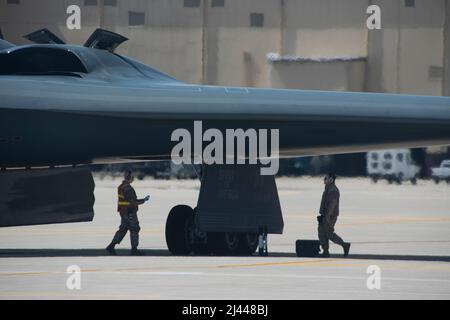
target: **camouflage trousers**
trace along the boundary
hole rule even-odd
[[[323,250],[328,251],[329,247],[329,239],[333,242],[342,246],[344,243],[343,239],[338,236],[334,231],[334,227],[337,221],[338,216],[332,216],[328,217],[324,216],[322,221],[323,222],[319,223],[318,230],[319,241],[321,245]]]
[[[121,223],[118,230],[115,235],[112,241],[113,244],[119,244],[123,240],[128,230],[130,233],[130,240],[132,248],[137,248],[139,243],[139,234],[140,228],[136,210],[128,210],[128,212],[120,212],[121,219]]]

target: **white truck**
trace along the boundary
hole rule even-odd
[[[443,160],[439,168],[432,168],[432,179],[438,184],[441,180],[445,180],[446,182],[450,184],[450,160]]]
[[[417,176],[420,171],[420,167],[416,165],[411,157],[411,153],[409,149],[392,149],[388,150],[371,151],[367,153],[367,172],[372,181],[376,182],[380,179],[387,179],[388,183],[396,182],[400,184],[404,181],[410,181],[415,185],[417,181]]]

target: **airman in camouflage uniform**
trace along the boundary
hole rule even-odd
[[[137,249],[139,242],[139,234],[140,228],[138,218],[137,216],[138,206],[149,200],[149,195],[143,199],[138,199],[135,191],[131,184],[134,180],[131,171],[126,171],[124,177],[125,178],[122,183],[118,188],[118,211],[121,217],[121,223],[110,245],[106,249],[111,255],[115,255],[115,245],[120,243],[128,231],[130,231],[130,237],[132,249],[131,252],[132,255],[143,255],[143,253]]]
[[[317,218],[319,223],[318,230],[319,241],[322,247],[323,252],[321,256],[324,257],[329,257],[329,240],[342,246],[344,251],[344,256],[348,255],[350,248],[350,243],[346,243],[335,233],[334,229],[339,213],[339,201],[340,195],[339,190],[335,184],[336,176],[332,173],[328,174],[324,179],[325,189],[323,193],[319,213],[321,214]]]

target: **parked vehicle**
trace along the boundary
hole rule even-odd
[[[396,182],[400,184],[404,181],[411,181],[411,183],[416,184],[418,175],[420,171],[420,167],[414,163],[411,157],[411,153],[409,149],[391,149],[389,150],[384,150],[368,152],[367,155],[367,172],[372,181],[376,182],[380,179],[386,179],[389,183]]]
[[[432,168],[432,178],[437,184],[441,181],[444,180],[448,182],[450,185],[450,160],[443,160],[439,168]]]

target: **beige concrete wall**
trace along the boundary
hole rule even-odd
[[[278,50],[280,39],[280,21],[279,17],[280,5],[278,0],[257,0],[233,1],[227,0],[223,8],[213,8],[207,5],[206,16],[205,63],[205,83],[242,86],[268,86],[268,65],[265,57],[266,53],[274,49]],[[250,13],[264,13],[264,28],[250,27]]]
[[[366,18],[365,13],[368,2],[359,0],[323,0],[319,1],[307,0],[283,0],[281,8],[280,48],[278,52],[283,55],[291,55],[309,58],[324,58],[352,56],[367,56],[367,31],[365,25]],[[296,88],[326,90],[359,91],[364,90],[365,62],[361,61],[351,62],[336,61],[327,63],[311,62],[297,62],[277,63],[270,65],[270,78],[269,85],[275,87]]]
[[[445,9],[445,26],[443,39],[444,41],[444,72],[443,91],[443,95],[450,96],[450,0],[446,0]]]
[[[183,1],[175,0],[154,0],[150,1],[140,0],[131,1],[118,1],[118,8],[105,8],[105,28],[111,29],[132,39],[119,48],[118,52],[132,57],[174,76],[180,80],[191,83],[202,83],[202,12],[200,8],[183,8]],[[145,26],[128,26],[128,11],[145,12]],[[109,15],[106,9],[113,11]]]
[[[365,2],[360,0],[343,0],[338,3],[334,0],[248,0],[246,1],[226,1],[225,8],[207,8],[207,14],[206,67],[205,82],[212,84],[252,86],[263,86],[279,85],[276,79],[272,79],[272,69],[266,58],[266,53],[273,52],[311,57],[356,56],[366,56],[367,34],[365,27]],[[248,16],[252,13],[263,13],[265,17],[264,28],[249,28],[250,21]],[[291,83],[289,87],[295,87],[295,83],[302,84],[308,83],[308,79],[299,78]],[[324,89],[323,85],[317,86],[314,80],[307,87]],[[289,74],[284,77],[280,74],[284,68],[275,72],[285,79],[295,79]],[[328,15],[330,19],[317,19],[319,13]],[[342,6],[351,9],[342,11]],[[327,70],[326,66],[319,70]]]
[[[17,44],[23,44],[30,43],[21,36],[41,28],[48,28],[69,43],[80,44],[84,43],[90,35],[100,23],[100,17],[98,7],[83,6],[83,0],[21,0],[20,5],[6,4],[6,0],[1,0],[0,5],[0,25],[5,36],[10,41]],[[66,26],[66,21],[67,17],[66,10],[68,6],[73,4],[78,5],[82,8],[82,24],[83,28],[80,30],[68,30]]]
[[[368,50],[368,56],[369,60],[367,86],[368,91],[385,92],[392,92],[418,94],[441,95],[443,77],[430,77],[430,68],[442,68],[444,59],[444,44],[445,0],[415,0],[415,7],[405,7],[404,1],[378,0],[372,2],[380,6],[382,14],[382,29],[368,32],[369,45]]]
[[[101,6],[100,0],[98,6],[84,6],[82,0],[21,0],[21,5],[6,5],[6,0],[1,0],[0,7],[0,25],[5,36],[11,41],[17,44],[30,43],[21,36],[38,29],[46,27],[60,36],[68,43],[83,44],[97,27],[102,27],[122,34],[132,40],[119,47],[118,52],[129,56],[151,65],[184,81],[191,83],[201,83],[202,79],[201,71],[202,67],[202,17],[201,10],[194,8],[184,8],[181,0],[139,0],[117,0],[117,7]],[[66,8],[72,4],[79,5],[82,11],[81,16],[82,30],[67,30],[66,25]],[[146,12],[146,26],[128,26],[128,11]]]
[[[281,55],[300,55],[306,57],[342,56],[347,55],[362,56],[366,56],[366,49],[367,33],[365,25],[366,17],[365,13],[369,1],[361,0],[285,0],[284,16],[285,16],[283,45]]]
[[[404,0],[225,0],[225,7],[211,8],[209,0],[203,0],[200,8],[183,8],[183,0],[117,0],[117,7],[102,6],[100,0],[98,6],[83,6],[84,0],[21,0],[21,5],[7,5],[5,0],[0,0],[0,26],[8,40],[20,44],[28,42],[20,37],[39,28],[47,27],[70,43],[82,44],[98,26],[123,34],[132,40],[119,47],[118,52],[140,60],[189,83],[206,83],[219,85],[297,87],[324,89],[362,90],[440,95],[450,93],[450,82],[449,41],[444,39],[450,34],[448,21],[449,9],[448,0],[416,0],[415,8],[405,8]],[[294,72],[282,65],[272,65],[265,59],[268,52],[312,58],[342,56],[368,56],[366,68],[353,63],[302,64],[294,67]],[[368,31],[365,27],[367,6],[372,3],[380,5],[382,12],[382,30]],[[67,16],[65,12],[69,4],[78,4],[82,9],[82,29],[70,31],[65,26]],[[128,26],[128,11],[146,12],[145,26]],[[264,28],[250,28],[250,13],[264,13]],[[430,77],[430,67],[435,71],[441,68],[442,76]],[[315,72],[313,77],[307,72]]]
[[[279,62],[271,64],[270,72],[271,80],[270,86],[277,88],[293,88],[322,90],[345,91],[364,91],[365,64],[364,60],[357,61],[344,61],[322,62]]]
[[[101,6],[101,0],[98,6],[84,6],[82,0],[67,1],[51,0],[21,0],[21,5],[17,6],[1,4],[4,18],[0,18],[5,34],[12,34],[11,40],[19,44],[27,42],[19,36],[42,27],[47,27],[64,37],[67,42],[82,44],[96,27],[100,26],[122,34],[133,40],[119,47],[118,52],[143,61],[186,82],[244,86],[268,86],[275,82],[270,79],[271,67],[266,59],[266,53],[271,52],[298,54],[308,57],[343,55],[365,55],[366,35],[363,25],[364,19],[364,1],[356,0],[343,0],[340,6],[335,0],[250,0],[237,1],[225,0],[225,7],[212,8],[206,0],[200,8],[183,8],[183,0],[117,0],[117,7]],[[82,9],[82,31],[71,31],[65,28],[65,10],[69,4],[78,4]],[[146,12],[146,26],[128,27],[128,11]],[[264,28],[250,28],[250,13],[264,13]],[[317,14],[325,14],[330,16],[328,20],[318,19]],[[341,5],[350,9],[343,10]]]

